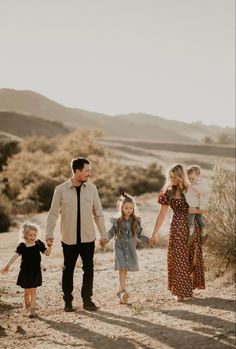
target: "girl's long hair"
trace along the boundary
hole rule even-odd
[[[187,174],[182,164],[174,164],[168,169],[167,182],[164,188],[164,192],[169,194],[170,196],[170,198],[172,198],[176,196],[177,189],[179,189],[181,196],[185,191],[186,193],[190,183],[188,179]],[[177,185],[173,185],[171,180],[170,177],[171,174],[173,174],[176,178],[180,180],[180,183]]]
[[[120,236],[121,229],[121,225],[122,221],[124,218],[123,207],[125,203],[129,203],[133,204],[133,211],[131,215],[130,214],[131,224],[131,230],[133,235],[135,235],[137,226],[140,221],[140,217],[137,216],[135,212],[137,211],[135,200],[132,196],[126,193],[122,193],[122,194],[117,202],[117,206],[120,213],[120,216],[117,221],[118,229],[118,233]]]
[[[26,221],[28,222],[25,222],[21,225],[19,233],[19,240],[20,242],[24,242],[26,238],[27,232],[31,230],[33,230],[37,232],[37,237],[39,237],[39,226],[37,224],[30,222]]]

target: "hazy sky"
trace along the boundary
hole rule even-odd
[[[235,34],[234,0],[0,0],[0,87],[33,90],[67,106],[110,114],[137,112],[144,112],[172,119],[190,122],[200,120],[207,124],[218,124],[224,126],[233,126],[235,110],[235,70],[234,66],[235,52],[234,38]]]

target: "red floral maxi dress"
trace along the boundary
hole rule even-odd
[[[196,225],[197,233],[197,237],[191,247],[187,247],[187,243],[189,234],[188,215],[188,205],[183,194],[181,198],[171,198],[168,192],[165,193],[161,192],[158,198],[158,203],[165,205],[169,205],[173,211],[172,222],[171,220],[170,230],[167,260],[168,268],[168,288],[172,293],[174,295],[180,297],[192,297],[193,293],[193,289],[197,288],[201,289],[205,289],[205,283],[203,259],[202,248],[200,241],[200,231]]]

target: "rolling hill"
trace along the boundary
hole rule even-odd
[[[234,137],[234,128],[224,128],[213,125],[209,126],[200,123],[187,123],[166,119],[156,116],[140,113],[133,113],[125,115],[119,115],[113,116],[67,107],[55,102],[40,94],[30,91],[22,91],[11,89],[0,89],[0,111],[14,112],[20,120],[16,132],[24,133],[25,125],[25,119],[27,116],[36,117],[41,119],[59,122],[64,124],[66,129],[71,128],[90,127],[103,129],[107,137],[135,140],[143,140],[163,142],[201,143],[204,137],[217,138],[219,134],[225,133]],[[2,125],[2,121],[0,118],[0,130],[11,133],[10,123],[14,122],[9,118],[8,128],[3,129]],[[38,126],[35,124],[33,128],[36,134],[37,126],[43,133],[43,125],[41,120],[40,126],[38,118]],[[50,133],[52,127],[44,132]]]
[[[23,138],[27,136],[38,135],[49,137],[55,136],[59,134],[64,134],[69,132],[69,129],[63,125],[59,123],[50,121],[37,117],[33,117],[29,115],[26,115],[14,112],[6,111],[0,111],[0,129],[2,137],[6,136],[14,135],[18,137]]]

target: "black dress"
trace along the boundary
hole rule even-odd
[[[41,264],[40,266],[41,260],[41,256],[39,252],[44,253],[46,249],[45,244],[40,240],[36,240],[36,245],[27,247],[23,242],[18,245],[15,252],[22,256],[21,261],[20,270],[16,284],[24,288],[35,288],[42,285],[42,281]]]

